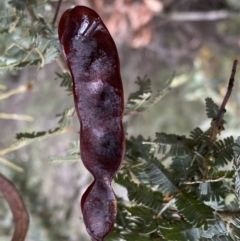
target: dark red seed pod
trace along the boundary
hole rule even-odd
[[[5,177],[0,173],[0,191],[3,195],[9,205],[13,215],[15,227],[13,236],[11,241],[24,241],[28,230],[29,222],[29,216],[21,196],[17,189],[15,187],[13,183],[12,183]]]
[[[65,12],[60,19],[58,31],[59,38],[65,57],[73,79],[73,90],[75,106],[79,119],[81,127],[80,134],[80,147],[81,157],[84,164],[94,177],[94,181],[88,188],[84,194],[81,201],[81,207],[83,214],[83,218],[88,232],[95,240],[102,241],[107,234],[111,231],[115,221],[117,208],[115,195],[111,187],[111,182],[114,176],[121,166],[125,147],[124,134],[122,120],[124,104],[122,83],[120,73],[120,65],[117,50],[114,42],[106,27],[96,12],[84,6],[78,6]]]

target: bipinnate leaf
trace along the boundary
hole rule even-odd
[[[214,103],[214,101],[210,98],[209,97],[205,99],[206,103],[206,107],[207,117],[212,119],[216,118],[218,113],[219,109],[218,105]]]
[[[210,131],[209,130],[204,132],[205,131],[203,131],[198,127],[196,128],[190,132],[190,138],[194,143],[196,145],[203,144],[201,143],[206,143],[209,139],[210,135]]]
[[[236,241],[240,240],[240,220],[239,216],[235,216],[237,217],[234,217],[230,225],[231,233],[231,235],[234,239]]]
[[[154,105],[169,91],[170,87],[169,87],[173,79],[173,77],[167,80],[161,88],[161,89],[156,92],[158,93],[153,94],[152,92],[150,79],[145,76],[146,77],[142,78],[138,77],[135,83],[137,84],[139,89],[135,92],[131,94],[130,95],[127,102],[126,107],[125,105],[124,115],[135,114],[146,110],[150,107]]]
[[[154,191],[149,187],[148,187],[143,184],[137,184],[132,181],[131,181],[129,177],[124,177],[120,172],[115,179],[115,181],[119,184],[123,186],[127,189],[128,193],[129,200],[133,203],[131,204],[143,205],[158,211],[161,209],[163,202],[163,198],[162,194],[158,191]]]
[[[233,239],[229,236],[228,236],[226,224],[222,221],[217,221],[214,225],[210,226],[208,230],[200,229],[201,241],[220,241],[224,240],[229,241],[233,241]]]
[[[197,228],[193,228],[189,223],[185,222],[175,222],[177,223],[169,224],[166,228],[160,227],[160,232],[161,234],[166,240],[171,241],[184,241],[189,240],[194,241],[198,241],[200,236],[199,231]]]
[[[233,160],[233,152],[234,140],[232,136],[231,136],[221,140],[220,140],[214,143],[213,146],[213,155],[215,159],[215,164],[219,166],[223,166],[228,164],[229,163]]]
[[[169,147],[170,149],[168,154],[171,156],[183,156],[191,153],[192,151],[191,146],[193,143],[191,140],[191,139],[184,137],[186,136],[181,136],[172,134],[160,133],[156,133],[156,138],[153,143],[157,144],[159,147],[159,152],[161,152],[165,155],[166,147]]]
[[[61,80],[60,86],[63,87],[67,88],[66,89],[66,91],[70,91],[72,94],[72,86],[73,84],[72,79],[69,73],[68,72],[64,73],[60,73],[56,72],[57,78]]]
[[[212,209],[199,200],[191,194],[189,193],[179,193],[176,197],[175,206],[176,204],[177,209],[184,217],[187,221],[193,225],[193,227],[201,227],[203,224],[206,229],[210,220],[214,220],[214,217]]]
[[[143,165],[138,173],[134,173],[137,177],[140,180],[144,183],[152,185],[157,185],[158,187],[157,191],[158,190],[164,195],[170,195],[175,193],[179,190],[178,189],[173,181],[173,177],[171,175],[164,167],[160,162],[159,160],[153,158]]]

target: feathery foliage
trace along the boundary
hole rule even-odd
[[[157,211],[161,209],[163,201],[163,195],[158,191],[154,191],[150,188],[142,184],[137,184],[132,181],[128,176],[124,177],[120,172],[115,179],[116,182],[121,185],[128,189],[128,195],[129,199],[132,203],[136,203],[138,205],[143,205],[153,209]]]
[[[170,88],[169,87],[172,81],[172,79],[167,80],[164,85],[163,88],[153,95],[151,88],[151,83],[150,79],[145,76],[142,80],[139,76],[137,79],[135,83],[138,85],[139,89],[128,97],[128,100],[126,106],[125,105],[124,115],[135,114],[144,111],[150,107],[151,106],[155,104],[168,92]]]
[[[60,74],[62,73],[57,73],[56,71],[57,78],[55,79],[61,79],[60,87],[61,85],[61,87],[65,87],[66,89],[66,91],[72,92],[72,80],[70,74],[68,72],[64,73]]]
[[[223,140],[217,138],[221,131],[213,132],[212,125],[205,132],[198,127],[191,131],[189,137],[163,133],[156,133],[156,138],[152,141],[149,137],[146,141],[142,136],[128,138],[126,142],[126,154],[122,169],[115,180],[127,189],[129,201],[122,204],[120,212],[125,212],[129,214],[121,218],[134,220],[134,228],[139,227],[144,214],[134,211],[133,207],[147,211],[144,217],[151,225],[157,220],[157,226],[154,231],[154,226],[148,232],[143,229],[130,229],[127,231],[128,235],[133,234],[139,235],[147,240],[219,240],[238,240],[240,236],[238,229],[239,226],[238,219],[233,219],[239,209],[239,201],[238,201],[240,189],[239,167],[240,145],[240,137],[235,142],[232,136],[223,139]],[[219,107],[213,102],[211,98],[206,98],[206,108],[207,116],[214,121],[218,115]],[[120,228],[119,219],[114,230],[124,240],[130,240]],[[237,199],[229,204],[225,203],[224,200],[229,194],[236,194]],[[234,170],[226,172],[219,169],[234,163]],[[226,212],[230,222],[225,220],[223,213]],[[235,189],[233,189],[230,179],[235,181]],[[150,218],[148,215],[153,211],[157,212]],[[167,166],[164,164],[166,160],[171,164]],[[222,119],[221,126],[225,123]],[[153,195],[157,192],[157,196]]]
[[[216,118],[219,110],[219,107],[214,102],[211,98],[207,98],[205,99],[206,103],[206,111],[207,117],[212,119]]]

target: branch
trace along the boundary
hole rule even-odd
[[[234,80],[237,66],[238,62],[237,60],[234,60],[231,74],[229,81],[228,87],[227,91],[220,108],[218,114],[216,118],[216,125],[219,126],[221,121],[223,118],[224,113],[226,112],[225,107],[230,96],[234,85]]]
[[[215,210],[216,214],[218,214],[222,220],[226,222],[231,222],[233,218],[233,217],[238,216],[240,215],[240,210],[235,210],[231,211],[229,210],[223,211]]]
[[[6,159],[2,157],[0,157],[0,163],[5,165],[15,170],[15,171],[22,172],[24,171],[22,167],[21,169],[21,167]]]
[[[231,94],[234,84],[234,80],[237,66],[238,62],[237,60],[234,60],[231,74],[228,85],[227,91],[222,103],[220,107],[216,118],[213,119],[211,125],[211,133],[209,139],[208,146],[208,150],[211,149],[211,148],[213,144],[216,139],[216,136],[224,129],[222,125],[222,123],[223,117],[226,111],[226,109],[225,108]]]
[[[4,113],[0,112],[0,119],[4,119],[19,120],[26,121],[30,121],[30,122],[34,120],[35,119],[31,116],[27,115],[21,115],[14,113]]]
[[[199,180],[195,181],[190,181],[184,182],[184,184],[188,184],[193,185],[191,184],[195,184],[199,183],[197,184],[204,183],[219,182],[219,181],[224,180],[227,175],[227,171],[224,175],[224,176],[219,177],[215,179],[200,180],[198,181]]]
[[[215,11],[201,12],[203,11],[195,12],[177,12],[173,13],[163,16],[165,20],[172,21],[179,21],[183,22],[184,21],[214,21],[227,19],[232,18],[236,18],[238,15],[234,12],[224,11]]]
[[[55,14],[53,19],[52,24],[54,26],[58,15],[59,11],[62,1],[63,0],[59,0],[58,3]]]
[[[25,92],[31,90],[33,85],[33,80],[32,80],[26,85],[24,85],[12,90],[5,92],[1,94],[0,95],[0,100],[2,100],[8,98],[13,95]]]

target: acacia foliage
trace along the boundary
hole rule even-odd
[[[122,169],[114,180],[128,190],[128,200],[119,200],[119,212],[114,231],[106,240],[130,240],[134,237],[138,240],[194,240],[239,240],[240,218],[239,201],[240,187],[239,168],[240,146],[240,137],[235,140],[232,136],[222,139],[212,138],[212,126],[207,130],[203,130],[198,127],[190,131],[189,136],[180,136],[175,134],[157,133],[154,139],[145,139],[141,136],[127,138],[126,145],[126,154]],[[218,113],[219,108],[211,98],[206,98],[206,116],[214,121]],[[230,204],[226,204],[225,199],[229,194],[233,194],[235,198]],[[222,120],[222,126],[226,122]],[[225,171],[227,165],[229,169]]]

